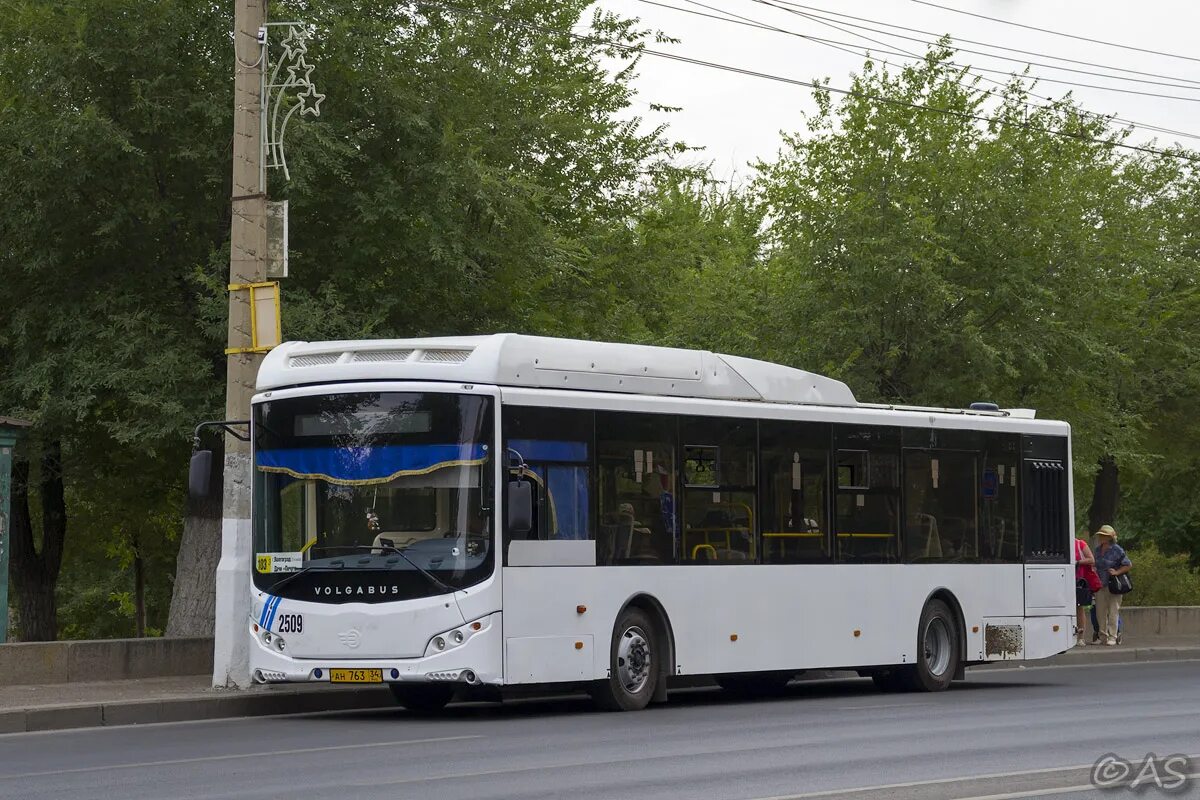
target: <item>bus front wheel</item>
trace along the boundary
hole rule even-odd
[[[389,687],[396,701],[405,708],[416,713],[430,713],[438,711],[445,707],[453,697],[456,689],[452,686],[441,684],[425,684],[410,685],[399,683],[391,683]]]
[[[639,608],[627,607],[618,617],[610,645],[610,666],[608,679],[595,682],[591,693],[597,706],[605,710],[624,711],[640,710],[646,707],[655,693],[660,673],[657,659],[662,657],[655,635],[655,627],[647,614]]]

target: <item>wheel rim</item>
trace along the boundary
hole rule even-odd
[[[650,677],[652,660],[649,638],[639,626],[631,626],[623,632],[618,643],[617,654],[617,679],[626,692],[633,694],[640,692],[646,685]]]
[[[949,629],[945,620],[936,617],[928,623],[923,640],[923,651],[925,663],[930,673],[936,676],[942,676],[947,670],[952,656],[951,639]]]

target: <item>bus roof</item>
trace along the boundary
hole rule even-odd
[[[764,361],[703,351],[502,333],[480,336],[317,342],[285,342],[268,353],[258,372],[257,389],[263,391],[303,385],[379,380],[446,381],[524,387],[628,393],[697,398],[843,407],[876,407],[858,403],[846,383],[806,371]],[[996,412],[967,412],[957,409],[930,409],[894,406],[889,408],[997,415]],[[1013,410],[1000,416],[1033,417],[1027,410]]]

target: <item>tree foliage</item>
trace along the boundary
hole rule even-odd
[[[272,7],[272,17],[304,20],[314,32],[308,55],[326,99],[320,119],[289,128],[290,185],[271,174],[270,194],[291,200],[291,277],[283,284],[285,338],[312,339],[517,331],[707,348],[788,363],[845,379],[862,400],[957,406],[982,398],[1068,420],[1074,425],[1078,497],[1084,505],[1098,464],[1111,467],[1094,510],[1128,536],[1200,558],[1200,503],[1191,487],[1200,432],[1189,405],[1198,388],[1200,179],[1187,159],[1119,149],[1127,134],[1067,99],[1036,108],[1023,78],[988,93],[949,63],[950,42],[934,47],[923,62],[897,70],[868,62],[844,98],[818,89],[816,110],[744,187],[716,183],[685,146],[631,113],[637,47],[660,35],[581,0],[496,0],[455,11],[440,5],[369,0],[293,0]],[[232,53],[228,4],[199,0],[12,0],[0,20],[0,279],[0,412],[34,420],[34,434],[21,448],[31,546],[18,587],[52,613],[59,546],[65,573],[57,598],[66,618],[33,635],[129,635],[134,554],[147,566],[149,629],[163,630],[183,507],[182,484],[190,428],[222,408],[232,129]],[[61,464],[62,502],[53,501],[53,464]]]

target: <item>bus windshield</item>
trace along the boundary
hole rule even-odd
[[[396,600],[435,594],[476,583],[492,572],[491,476],[492,408],[490,397],[442,393],[357,393],[308,396],[268,401],[254,406],[254,577],[257,587],[269,591],[278,584],[281,595],[311,600],[368,601]],[[360,596],[355,587],[370,587],[370,594]]]

